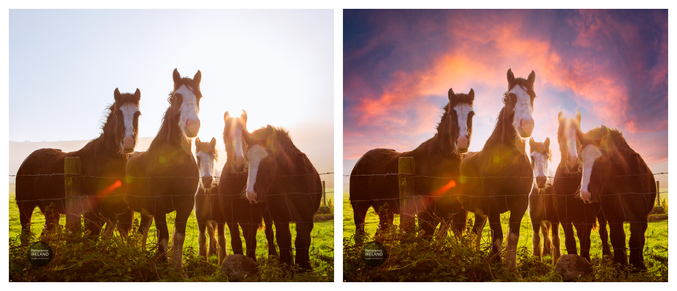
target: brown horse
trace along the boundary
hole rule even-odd
[[[245,190],[247,179],[247,174],[244,164],[244,154],[248,147],[242,136],[248,134],[246,125],[247,119],[247,114],[244,110],[239,117],[231,117],[227,111],[224,115],[224,128],[223,137],[227,155],[227,160],[221,175],[219,185],[219,208],[223,215],[225,221],[228,225],[231,235],[231,244],[234,254],[243,254],[242,240],[240,236],[240,226],[244,235],[247,249],[246,255],[256,262],[256,231],[261,225],[262,217],[265,221],[265,232],[268,243],[269,256],[277,257],[277,252],[274,241],[274,234],[266,203],[251,204],[242,194]]]
[[[116,221],[118,213],[124,212],[126,206],[113,198],[120,194],[120,187],[124,182],[125,163],[133,151],[137,141],[140,92],[138,88],[134,94],[121,94],[116,87],[114,93],[115,102],[107,109],[109,113],[103,126],[101,135],[88,143],[80,150],[66,153],[58,149],[49,148],[37,150],[26,158],[17,172],[16,185],[16,199],[19,210],[22,229],[22,241],[30,232],[31,217],[35,207],[39,207],[46,219],[46,229],[51,231],[58,223],[60,214],[65,213],[65,192],[63,175],[54,175],[64,172],[64,157],[80,157],[82,173],[81,193],[89,198],[81,205],[86,210],[84,214],[86,228],[96,236],[106,221]]]
[[[535,142],[533,138],[530,139],[530,154],[534,176],[534,185],[529,198],[529,211],[532,224],[533,237],[532,240],[533,245],[532,254],[542,260],[542,255],[551,253],[554,265],[561,256],[559,233],[559,221],[555,207],[552,194],[552,182],[550,177],[549,164],[551,160],[550,141],[548,137],[544,142]],[[544,240],[541,253],[541,246],[539,228]],[[553,236],[551,241],[550,234]]]
[[[558,115],[559,124],[558,133],[558,139],[561,155],[561,161],[557,168],[553,183],[553,189],[554,205],[560,222],[565,234],[565,244],[568,254],[577,254],[577,247],[574,235],[574,226],[580,243],[580,256],[590,260],[591,232],[599,220],[599,233],[602,244],[603,255],[610,255],[606,225],[606,220],[602,212],[600,203],[584,203],[579,197],[581,174],[581,165],[578,159],[578,152],[581,148],[581,144],[576,137],[576,131],[580,131],[581,115],[579,111],[574,118],[566,118],[561,111]]]
[[[536,97],[533,87],[535,79],[535,72],[531,72],[528,79],[515,78],[510,68],[507,73],[508,90],[504,95],[502,100],[505,105],[499,114],[495,129],[480,152],[472,153],[462,161],[460,167],[462,194],[458,195],[458,199],[466,210],[474,212],[476,217],[473,229],[479,244],[482,230],[488,217],[492,233],[492,253],[499,259],[503,237],[503,233],[500,222],[500,214],[510,210],[509,234],[507,240],[506,264],[513,268],[516,268],[516,249],[519,236],[520,224],[528,205],[528,199],[533,182],[531,165],[525,150],[525,142],[532,132],[535,125],[532,116],[533,102]]]
[[[385,229],[392,224],[395,213],[399,213],[398,162],[399,157],[414,157],[415,161],[416,186],[415,195],[422,195],[427,204],[424,213],[419,214],[419,224],[426,234],[431,235],[439,221],[436,217],[453,220],[455,233],[462,232],[465,228],[467,213],[451,195],[457,191],[456,186],[459,175],[459,165],[469,146],[472,130],[474,90],[470,89],[468,94],[455,94],[451,88],[448,92],[448,101],[435,135],[411,151],[399,153],[392,149],[379,148],[370,150],[359,159],[351,172],[350,181],[350,197],[356,229],[355,242],[361,242],[364,235],[364,221],[367,211],[372,206],[380,218],[379,229]]]
[[[287,131],[269,126],[257,130],[244,137],[249,147],[246,153],[246,166],[248,174],[246,188],[246,197],[252,203],[258,203],[265,202],[276,229],[276,237],[280,250],[280,262],[290,265],[294,264],[289,223],[295,221],[297,233],[295,244],[296,256],[295,260],[301,269],[306,270],[311,269],[309,249],[311,242],[311,234],[314,224],[314,215],[319,208],[322,192],[321,180],[318,173],[306,155],[299,150],[293,143]]]
[[[197,163],[200,175],[199,186],[195,198],[195,210],[199,233],[198,240],[198,255],[207,258],[212,255],[217,254],[220,265],[227,255],[225,232],[225,218],[219,206],[218,193],[218,177],[220,174],[214,165],[218,160],[218,153],[216,149],[216,139],[212,138],[210,142],[201,142],[199,138],[195,138],[195,142]],[[209,236],[209,242],[207,242],[206,232]],[[218,241],[217,239],[215,231],[218,231]]]
[[[126,168],[127,178],[130,182],[128,191],[129,195],[124,196],[126,202],[135,211],[142,213],[142,221],[139,231],[144,234],[144,240],[151,222],[155,220],[158,237],[157,255],[162,261],[166,260],[169,234],[167,226],[166,213],[176,211],[175,228],[172,240],[172,262],[176,268],[182,268],[182,252],[185,235],[186,223],[194,205],[194,195],[198,187],[199,179],[199,171],[194,157],[191,150],[191,140],[199,134],[200,122],[198,117],[199,107],[199,102],[202,96],[200,89],[201,72],[198,70],[193,79],[181,77],[176,68],[173,73],[174,88],[168,99],[170,105],[165,114],[159,131],[146,152],[138,153],[129,159]]]
[[[580,197],[585,203],[600,202],[603,212],[609,224],[611,241],[614,251],[614,261],[624,265],[628,264],[623,223],[629,221],[631,234],[629,242],[630,254],[629,262],[635,268],[646,270],[643,258],[643,253],[648,215],[653,207],[657,191],[654,176],[640,155],[627,144],[621,132],[615,129],[608,129],[603,124],[601,128],[591,130],[584,134],[579,129],[575,134],[582,144],[582,148],[579,154],[582,164],[582,173]]]

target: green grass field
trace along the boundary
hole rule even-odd
[[[311,235],[311,246],[310,251],[311,263],[317,275],[316,277],[310,277],[320,280],[333,281],[334,241],[334,227],[333,220],[319,221],[315,223]],[[10,184],[9,191],[9,236],[10,240],[17,240],[21,231],[18,208],[16,204],[15,197],[14,186]],[[197,222],[193,211],[189,219],[184,244],[184,254],[187,252],[197,252],[198,248],[198,235]],[[34,237],[39,238],[42,233],[45,220],[37,207],[33,215],[31,226]],[[265,261],[264,257],[267,257],[267,242],[263,230],[257,231],[257,258],[261,258]],[[155,225],[153,223],[148,235],[147,251],[153,252],[157,241]],[[175,214],[174,212],[168,215],[167,219],[171,237],[173,231],[173,225]],[[230,232],[226,226],[226,233],[228,254],[233,254],[230,242]],[[326,200],[333,202],[333,188],[326,188]],[[292,244],[296,236],[295,224],[291,222],[292,240]],[[214,255],[209,258],[210,263],[217,265],[218,258]],[[137,212],[134,219],[137,228],[140,216]],[[60,225],[65,225],[65,215],[61,215]],[[193,281],[200,281],[199,278],[189,278]],[[245,244],[244,237],[242,237],[243,245]],[[115,237],[119,236],[116,232]]]
[[[650,224],[645,234],[646,240],[644,252],[645,261],[651,260],[653,256],[667,259],[668,249],[668,219],[648,223]],[[353,238],[355,231],[352,208],[350,204],[348,190],[345,189],[343,203],[343,225],[344,251],[346,251],[346,247],[350,248],[354,247],[354,242]],[[530,255],[532,248],[532,231],[531,222],[527,211],[522,219],[518,249],[523,252],[527,251]],[[373,209],[370,209],[365,220],[365,230],[367,234],[366,242],[374,238],[378,225],[379,220],[378,216]],[[602,258],[601,242],[598,231],[594,229],[591,236],[592,244],[591,251],[591,259]],[[483,249],[487,249],[490,244],[490,229],[487,224],[483,230],[482,241]],[[509,213],[504,213],[501,218],[504,235],[507,233]],[[560,226],[560,239],[562,255],[568,254],[566,252],[564,234],[562,228]],[[552,259],[550,255],[543,255],[543,262],[551,264]],[[625,224],[626,239],[629,239],[629,224]],[[660,198],[665,200],[667,206],[667,193],[662,193]],[[399,215],[395,215],[395,219],[394,224],[399,225]],[[474,214],[469,213],[469,218],[474,219]],[[351,269],[344,268],[344,278],[346,277],[345,270]],[[364,280],[371,280],[374,278],[364,278]],[[348,258],[344,258],[344,262],[349,261]],[[661,190],[667,192],[666,187]],[[453,236],[449,234],[448,239]]]

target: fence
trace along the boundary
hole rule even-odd
[[[20,202],[35,202],[58,203],[65,210],[66,220],[66,228],[69,229],[82,225],[82,219],[86,219],[83,214],[94,209],[96,198],[90,195],[83,195],[81,187],[82,183],[87,179],[100,180],[105,179],[117,181],[111,184],[113,189],[122,185],[118,181],[124,181],[125,177],[94,176],[81,174],[81,168],[80,159],[76,157],[67,157],[64,161],[64,173],[39,174],[21,175],[10,175],[10,177],[52,177],[57,179],[64,178],[65,197],[55,198],[38,198],[31,200],[23,200]],[[315,245],[315,239],[321,231],[324,236],[329,236],[333,239],[333,223],[331,223],[331,230],[324,230],[315,228],[311,234],[311,243],[310,248],[315,247],[330,248],[333,255],[333,244],[329,245]],[[321,195],[322,193],[321,205],[327,206],[327,200],[326,195],[335,193],[332,191],[326,192],[326,182],[322,181]],[[171,197],[173,202],[173,197],[194,197],[196,193],[182,193],[172,195],[142,196],[146,198],[153,197]],[[282,193],[270,194],[267,196],[298,195],[304,195],[317,194],[321,192],[304,193],[306,192],[295,192],[291,193]],[[144,179],[194,179],[198,177],[147,177]],[[186,242],[193,245],[197,242],[197,234],[189,236],[187,232]],[[127,193],[113,193],[105,195],[108,199],[109,197],[134,196]],[[321,172],[319,176],[333,175],[333,172]],[[148,235],[151,240],[151,245],[157,244],[157,241],[153,241],[153,235]],[[305,175],[280,175],[286,177],[303,176]],[[98,223],[109,223],[109,227],[112,222],[103,220]],[[114,231],[115,227],[111,227],[109,235]],[[197,220],[193,228],[197,229]],[[218,180],[221,177],[214,177]],[[228,227],[225,232],[229,232]]]
[[[415,175],[415,162],[413,157],[401,157],[398,161],[398,173],[367,174],[357,175],[344,175],[344,177],[362,177],[367,179],[373,177],[397,177],[397,181],[400,195],[396,198],[389,197],[360,200],[351,200],[350,203],[359,202],[391,202],[399,205],[400,228],[408,232],[415,224],[415,219],[424,211],[432,217],[437,216],[429,208],[430,201],[444,199],[456,199],[451,196],[441,197],[437,195],[423,195],[415,193],[417,179],[439,179],[447,181],[458,177],[444,177],[421,175]],[[535,177],[507,176],[500,177],[463,177],[466,179],[528,179],[531,181]],[[656,199],[652,204],[657,205],[661,205],[661,194],[665,194],[669,191],[660,191],[660,182],[656,180]],[[436,217],[438,221],[442,223],[439,230],[448,230],[451,225],[445,225],[444,219]],[[652,194],[650,193],[627,192],[623,193],[618,193],[612,195],[635,195]],[[654,176],[661,175],[667,175],[669,172],[658,172],[649,174]],[[507,200],[511,195],[498,195],[494,196],[482,196],[485,197],[503,197]],[[626,177],[646,175],[648,174],[628,174],[619,176]],[[483,244],[491,244],[490,233],[488,238],[483,240]],[[556,196],[571,196],[571,194],[545,194]],[[456,193],[452,196],[471,196],[463,193]],[[531,193],[512,194],[523,197],[531,194]],[[553,175],[547,178],[552,182]],[[380,210],[374,209],[375,213]],[[602,194],[607,196],[612,194]],[[363,221],[368,222],[363,217]],[[447,236],[445,232],[442,236]]]

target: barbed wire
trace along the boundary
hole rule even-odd
[[[473,176],[439,176],[417,175],[409,173],[383,173],[381,174],[355,174],[343,175],[344,178],[355,177],[375,177],[398,176],[402,176],[418,178],[441,179],[459,179],[463,178],[470,179],[499,179],[503,178],[510,179],[517,179],[536,178],[536,176],[489,176],[485,177]],[[612,175],[609,177],[629,177],[633,176],[666,175],[669,173],[667,172],[655,172],[657,173],[641,174],[632,174]],[[570,178],[580,179],[580,177],[557,177],[565,179]],[[557,176],[545,176],[549,179],[553,179]]]
[[[62,176],[64,177],[68,176],[70,177],[87,178],[110,179],[188,179],[203,178],[200,176],[151,176],[147,177],[127,176],[103,176],[85,175],[74,173],[46,173],[44,174],[10,174],[9,177],[51,177],[55,176],[58,177]],[[310,176],[314,176],[316,174],[295,174],[291,175],[278,175],[281,177]],[[317,174],[321,176],[326,175],[333,175],[335,172],[325,172]],[[237,179],[241,179],[243,177],[234,177],[224,176],[227,178]],[[213,178],[221,179],[221,176],[214,176]]]

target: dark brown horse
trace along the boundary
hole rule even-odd
[[[362,241],[364,234],[364,219],[369,208],[373,207],[380,217],[379,229],[384,229],[393,223],[394,213],[399,213],[398,162],[399,157],[414,157],[415,161],[416,187],[415,194],[423,196],[427,210],[419,214],[419,226],[430,236],[439,222],[436,217],[454,221],[454,230],[459,233],[465,229],[467,213],[451,194],[457,191],[455,187],[458,183],[459,165],[469,146],[472,130],[474,90],[470,90],[468,94],[455,94],[451,88],[448,92],[448,101],[434,137],[420,144],[415,150],[399,153],[392,149],[379,148],[368,151],[358,160],[351,173],[350,180],[350,197],[356,229],[356,242]]]
[[[158,237],[157,256],[166,261],[169,235],[166,218],[167,213],[176,211],[175,228],[172,240],[172,262],[176,268],[182,268],[182,252],[185,235],[186,223],[194,205],[194,195],[197,191],[199,180],[199,173],[196,162],[191,150],[191,140],[199,134],[200,122],[198,117],[199,107],[199,102],[202,96],[200,89],[201,72],[198,70],[193,79],[181,77],[176,68],[173,73],[174,88],[168,99],[170,105],[165,114],[159,131],[146,152],[135,154],[128,162],[126,168],[127,178],[130,182],[128,191],[129,195],[124,196],[126,202],[135,211],[142,213],[142,219],[140,231],[144,233],[144,242],[152,217],[155,221]]]
[[[627,266],[628,261],[626,253],[625,235],[623,225],[627,221],[630,225],[630,238],[629,243],[630,255],[629,262],[635,268],[646,270],[643,254],[648,215],[653,207],[657,191],[654,176],[640,155],[627,144],[621,132],[603,127],[591,130],[584,134],[579,130],[575,133],[582,144],[582,148],[579,154],[582,165],[582,175],[580,197],[585,203],[600,202],[602,210],[609,224],[611,241],[614,251],[614,261]]]
[[[219,205],[218,192],[218,178],[220,174],[218,170],[215,166],[218,159],[218,153],[216,149],[216,139],[212,138],[210,142],[201,142],[199,138],[195,138],[195,142],[197,163],[200,175],[199,187],[195,196],[195,210],[199,233],[198,240],[198,255],[206,258],[214,254],[218,255],[218,261],[220,265],[227,255],[225,232],[225,218]],[[209,242],[207,242],[206,232],[209,236]],[[216,236],[218,230],[218,241]]]
[[[240,236],[240,226],[244,235],[247,249],[246,255],[256,262],[256,231],[261,225],[261,221],[265,218],[265,232],[268,243],[269,256],[278,256],[274,241],[274,234],[266,203],[251,204],[242,194],[245,190],[247,179],[247,173],[244,164],[244,154],[248,147],[242,136],[248,134],[246,125],[247,119],[247,114],[244,109],[240,117],[231,117],[227,111],[224,115],[224,128],[223,137],[227,155],[227,160],[221,175],[219,185],[219,208],[223,215],[225,221],[228,225],[231,235],[231,244],[234,254],[243,254],[242,240]]]
[[[65,201],[64,176],[57,173],[64,173],[64,157],[79,157],[81,162],[81,172],[83,176],[81,186],[81,194],[88,197],[81,206],[85,209],[85,225],[94,235],[98,234],[104,222],[117,220],[117,214],[125,211],[126,205],[119,203],[120,187],[124,182],[125,163],[133,151],[137,141],[140,92],[138,88],[134,94],[121,94],[117,88],[114,93],[115,102],[108,109],[109,113],[103,126],[101,135],[88,143],[80,150],[66,153],[58,149],[49,148],[37,150],[26,158],[17,172],[16,185],[16,199],[20,212],[20,219],[22,227],[22,241],[30,232],[31,217],[35,207],[39,207],[46,219],[46,229],[51,231],[58,223],[60,214],[65,213]]]
[[[532,224],[532,228],[533,236],[532,241],[533,245],[532,254],[542,260],[543,254],[551,254],[554,265],[561,256],[559,233],[559,221],[555,207],[552,194],[552,181],[550,177],[549,164],[551,160],[550,141],[548,137],[543,143],[535,142],[532,137],[530,140],[530,154],[534,176],[534,185],[529,198],[529,211]],[[541,253],[541,245],[539,229],[543,236],[544,241]],[[553,236],[551,241],[550,234]]]
[[[553,183],[553,192],[555,209],[565,234],[565,244],[568,254],[578,254],[576,242],[574,235],[574,226],[580,243],[580,256],[590,260],[591,232],[599,220],[599,233],[602,244],[603,255],[610,255],[606,222],[599,203],[584,203],[580,198],[581,165],[578,159],[578,153],[582,144],[576,139],[576,131],[580,131],[581,116],[579,111],[574,118],[566,118],[561,111],[558,115],[559,124],[558,133],[558,139],[561,155],[561,161],[557,168]]]
[[[244,137],[249,147],[245,155],[248,173],[246,189],[246,197],[252,203],[258,203],[265,202],[276,229],[276,237],[280,250],[280,262],[290,265],[294,264],[292,253],[293,248],[296,252],[295,262],[301,269],[307,270],[311,269],[309,249],[311,242],[311,234],[314,224],[314,216],[319,208],[322,192],[321,180],[318,173],[306,155],[299,150],[292,142],[287,131],[269,126],[257,130]],[[291,221],[296,222],[297,237],[292,250],[291,237],[289,225]]]
[[[508,89],[502,99],[504,106],[500,112],[495,129],[480,152],[472,153],[462,161],[460,166],[462,194],[458,195],[458,199],[466,210],[474,212],[476,217],[473,229],[478,242],[488,215],[489,222],[492,232],[492,253],[499,258],[503,239],[503,233],[500,222],[500,214],[510,210],[509,231],[507,242],[506,264],[513,268],[516,268],[516,249],[519,236],[520,224],[528,205],[528,199],[533,182],[531,165],[525,150],[525,141],[532,133],[535,124],[532,117],[533,103],[536,96],[534,90],[535,72],[531,72],[528,79],[515,78],[510,68],[507,73]]]

